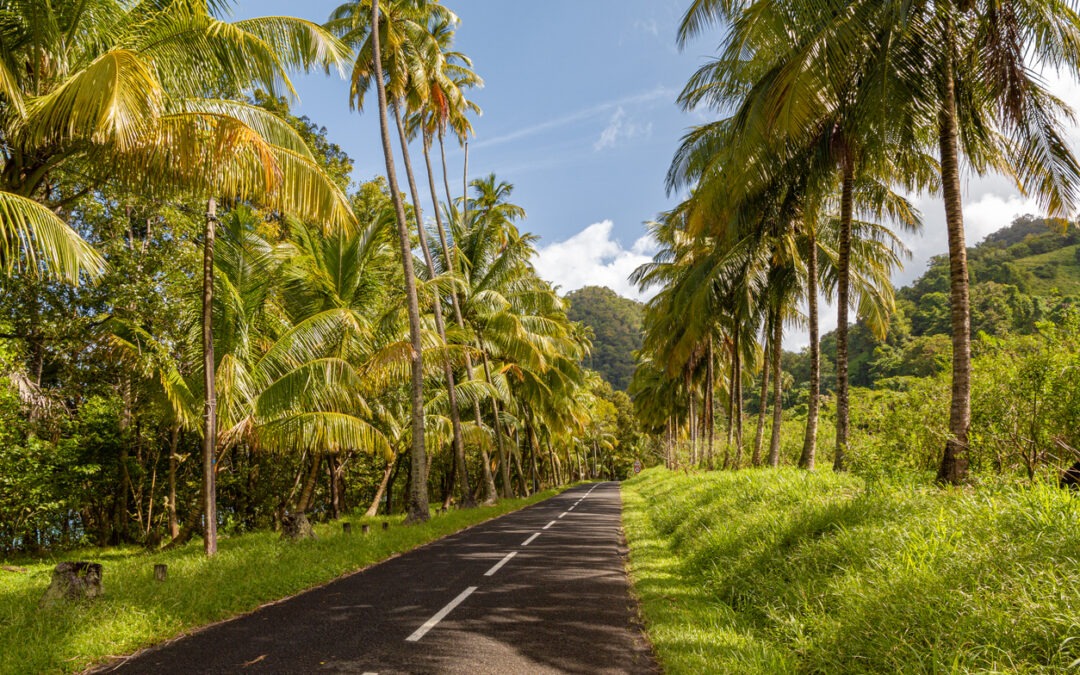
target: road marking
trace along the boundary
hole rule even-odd
[[[535,533],[520,545],[522,546],[526,546],[528,545],[538,537],[539,537],[541,533],[537,532],[538,533]]]
[[[541,529],[546,530],[548,529],[556,523],[555,519],[546,525]]]
[[[485,574],[485,576],[492,576],[511,559],[518,553],[515,551],[508,554],[501,560],[497,563],[489,570]]]
[[[422,637],[448,615],[455,608],[477,589],[477,587],[469,587],[460,594],[413,633],[405,639],[406,641],[415,642],[419,641]]]
[[[558,516],[558,519],[561,519],[568,514],[568,512],[564,512]]]
[[[567,509],[568,512],[573,510],[575,508],[576,504],[571,506]]]

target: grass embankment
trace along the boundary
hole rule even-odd
[[[666,670],[672,673],[925,673],[980,672],[1059,673],[1080,668],[1080,498],[1055,487],[1001,487],[943,491],[928,485],[865,485],[862,479],[825,470],[812,474],[789,469],[687,475],[653,469],[624,484],[624,523],[630,546],[630,569],[649,635]]]
[[[554,495],[559,491],[546,491],[526,499],[504,500],[495,506],[453,511],[417,526],[401,526],[401,518],[347,518],[353,525],[353,534],[344,536],[340,522],[315,526],[318,539],[292,543],[284,541],[274,532],[261,532],[220,539],[218,556],[205,559],[200,539],[175,551],[151,554],[139,549],[95,549],[59,554],[53,559],[15,562],[29,571],[23,574],[0,571],[0,673],[36,673],[80,671],[111,656],[125,654],[302,591],[475,524]],[[93,603],[45,608],[38,606],[56,561],[81,559],[104,563],[104,596]],[[153,565],[168,563],[168,580],[162,584],[153,580]],[[369,535],[360,534],[363,522],[372,525]],[[387,531],[380,529],[383,519],[392,523]]]

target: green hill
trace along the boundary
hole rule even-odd
[[[972,333],[999,336],[1032,334],[1038,323],[1059,316],[1064,307],[1080,305],[1080,229],[1074,223],[1066,230],[1054,223],[1030,215],[1021,217],[968,250],[971,296]],[[925,273],[912,283],[896,291],[896,311],[892,318],[889,333],[884,341],[877,341],[860,321],[850,333],[850,378],[853,386],[873,386],[879,379],[900,376],[927,376],[946,369],[951,359],[948,257],[942,255],[932,258]],[[827,332],[822,337],[822,378],[823,392],[834,387],[835,333]],[[809,362],[806,353],[785,355],[785,369],[793,374],[798,388],[808,382]]]
[[[590,286],[569,293],[566,297],[570,304],[568,315],[571,320],[582,323],[591,329],[593,346],[591,355],[586,359],[586,365],[599,372],[612,387],[619,390],[626,390],[635,367],[633,352],[641,348],[643,304],[620,296],[609,288]]]

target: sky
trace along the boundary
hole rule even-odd
[[[675,101],[686,80],[714,51],[721,33],[701,37],[681,52],[675,45],[676,27],[690,0],[549,0],[540,3],[515,0],[443,0],[461,19],[455,47],[470,56],[485,85],[471,96],[485,111],[474,123],[477,135],[470,141],[469,179],[493,174],[515,186],[512,199],[529,214],[522,228],[539,236],[536,270],[565,293],[585,285],[604,285],[629,298],[648,298],[627,280],[628,273],[651,258],[655,250],[644,224],[676,204],[678,195],[668,196],[663,185],[667,168],[683,134],[709,118],[701,112],[682,112]],[[354,160],[357,181],[385,173],[374,105],[361,114],[349,110],[347,82],[338,77],[320,74],[295,77],[298,98],[292,110],[327,128],[329,138],[343,147]],[[1036,203],[1022,196],[1003,177],[965,177],[964,208],[969,247],[1022,214],[1041,213]],[[930,257],[947,250],[943,208],[939,196],[913,196],[925,219],[924,234],[903,236],[913,256],[893,278],[897,285],[907,284],[923,273]],[[287,13],[322,23],[338,3],[332,0],[237,0],[234,18]],[[1053,92],[1080,111],[1080,85],[1048,75]],[[447,152],[453,185],[461,185],[463,154],[454,143]],[[797,349],[808,343],[805,335],[791,335],[784,345]],[[835,320],[835,310],[827,307],[822,313],[823,334]],[[1070,134],[1075,148],[1080,142],[1080,132],[1074,126]]]

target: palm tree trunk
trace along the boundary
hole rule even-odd
[[[697,397],[693,386],[688,376],[687,381],[689,393],[689,424],[690,446],[690,463],[695,469],[698,465],[698,443],[696,407],[695,404]]]
[[[463,503],[473,506],[465,462],[465,452],[453,368],[447,362],[444,366],[444,374],[447,383],[449,412],[452,424],[452,441],[455,465],[451,475],[451,483],[448,492],[453,494],[455,478],[460,485]],[[429,247],[423,222],[419,191],[415,179],[401,112],[402,103],[394,104],[394,111],[410,192],[413,202],[419,240],[430,279],[434,279],[437,274]],[[441,294],[435,294],[432,303],[437,332],[441,340],[446,344],[446,333],[442,310]],[[437,220],[441,221],[437,202],[434,207]],[[425,157],[427,143],[425,138]]]
[[[818,334],[819,330],[818,323],[817,251],[814,225],[812,222],[808,228],[809,251],[807,261],[809,320],[810,357],[811,363],[809,401],[803,448],[799,463],[800,468],[813,471],[815,463],[820,391],[820,348]]]
[[[320,467],[322,463],[322,454],[315,451],[312,455],[312,464],[300,495],[297,501],[296,513],[305,515],[312,505]]]
[[[377,515],[379,505],[389,483],[394,468],[395,462],[392,460],[387,462],[383,472],[383,476],[381,480],[371,504],[365,513],[365,517],[371,518]]]
[[[168,502],[167,506],[168,520],[168,526],[171,540],[178,536],[180,530],[177,517],[176,498],[176,476],[178,465],[177,451],[179,443],[179,437],[180,429],[179,424],[175,424],[170,428],[168,483]]]
[[[444,136],[444,132],[440,130],[438,136],[440,151],[443,177],[444,187],[446,194],[448,208],[453,212],[453,200],[449,182],[446,158]],[[467,185],[467,169],[465,173]],[[467,198],[467,194],[465,194],[463,198]]]
[[[502,426],[499,416],[499,408],[498,401],[492,398],[492,407],[494,419],[494,429],[499,458],[500,477],[502,482],[501,496],[506,499],[511,497],[509,456],[506,448],[502,432]],[[489,361],[487,354],[481,347],[482,364],[484,369],[486,379],[489,384],[493,384]]]
[[[953,354],[952,363],[952,383],[949,432],[937,478],[940,483],[958,485],[966,479],[968,467],[968,434],[971,417],[971,363],[969,282],[967,266],[959,166],[957,111],[952,53],[953,29],[950,23],[946,38],[948,42],[945,60],[943,103],[939,115],[942,188],[944,196],[949,245],[951,320]]]
[[[738,332],[736,333],[735,342],[736,346],[735,367],[736,374],[735,379],[734,402],[736,433],[736,449],[734,461],[734,469],[737,470],[741,468],[743,437],[743,399],[742,374],[743,364],[741,351],[742,347]]]
[[[849,307],[850,261],[854,192],[854,163],[849,150],[843,160],[843,178],[840,221],[840,236],[837,266],[838,281],[837,286],[837,305],[838,311],[836,337],[837,342],[836,373],[837,380],[836,391],[837,404],[836,413],[836,438],[833,471],[844,471],[849,433],[848,318]]]
[[[715,402],[715,384],[713,336],[710,334],[708,343],[707,358],[706,410],[708,443],[707,454],[707,467],[710,472],[715,469],[714,460],[715,426],[714,416]]]
[[[767,417],[767,411],[768,407],[767,402],[769,383],[769,363],[770,357],[767,351],[763,356],[761,374],[761,384],[759,402],[759,410],[752,457],[750,462],[754,468],[761,466],[764,434],[764,429]]]
[[[380,128],[388,181],[398,227],[399,240],[405,284],[412,351],[411,362],[411,389],[412,433],[409,494],[407,522],[427,521],[430,517],[428,499],[426,454],[424,440],[423,372],[420,316],[408,226],[401,195],[397,180],[389,129],[387,101],[381,61],[379,38],[379,0],[372,1],[371,35],[372,39],[374,76],[378,93]]]
[[[772,344],[773,376],[773,392],[774,396],[773,411],[773,421],[770,436],[770,443],[769,466],[774,467],[779,467],[782,417],[783,410],[782,397],[782,350],[783,324],[781,310],[776,308],[774,318]]]
[[[217,221],[215,199],[211,197],[208,201],[204,230],[204,251],[202,313],[202,339],[205,397],[202,457],[203,461],[202,509],[205,520],[204,535],[204,551],[208,557],[217,554],[216,495],[216,472],[215,468],[216,436],[216,412],[215,363],[212,326],[212,315],[214,272],[214,249]]]

